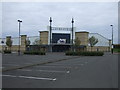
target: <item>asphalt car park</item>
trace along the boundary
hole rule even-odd
[[[14,56],[9,55],[3,56],[3,69],[7,69],[15,67],[16,69],[5,71],[4,70],[2,76],[3,88],[117,88],[118,86],[118,55],[116,54],[112,55],[109,53],[107,53],[103,56],[91,56],[93,57],[87,56],[78,56],[80,57],[72,56],[66,56],[62,53],[51,53],[45,56],[22,56],[12,55]],[[29,67],[22,68],[16,68],[16,66],[17,67],[20,67],[25,65],[29,65]],[[39,63],[48,62],[48,61],[52,61],[49,63],[42,64],[40,65],[35,63]],[[31,64],[35,64],[34,66],[30,66]],[[7,64],[11,64],[12,65],[7,65]],[[63,61],[58,61],[61,60]]]

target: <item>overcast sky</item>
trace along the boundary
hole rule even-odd
[[[17,20],[20,19],[23,21],[21,25],[21,34],[26,34],[29,36],[38,36],[40,30],[47,30],[47,26],[49,25],[49,17],[52,17],[53,21],[52,26],[59,27],[71,27],[71,18],[74,17],[75,22],[74,26],[75,26],[77,31],[87,31],[91,33],[98,33],[109,39],[111,39],[111,33],[112,33],[111,29],[110,24],[113,24],[114,26],[114,43],[118,43],[118,3],[116,2],[73,2],[75,3],[67,2],[43,2],[37,2],[33,3],[29,2],[15,2],[17,3],[9,2],[6,2],[2,3],[2,36],[4,37],[10,35],[13,37],[17,37],[18,35],[18,24]]]

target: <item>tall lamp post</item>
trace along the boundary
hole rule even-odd
[[[3,47],[4,41],[3,40],[1,41],[2,45],[2,54],[4,52],[3,49],[4,51]]]
[[[112,27],[112,48],[111,52],[113,55],[113,25],[109,25]]]
[[[20,24],[23,22],[20,20],[18,20],[19,26],[18,25],[19,29],[19,46],[18,51],[18,55],[20,55]]]
[[[74,21],[73,17],[71,22],[72,24],[72,52],[73,50],[73,29],[74,25],[73,27]]]
[[[52,52],[52,43],[51,45],[52,42],[51,37],[52,25],[52,19],[51,16],[49,21],[50,23],[50,52]]]

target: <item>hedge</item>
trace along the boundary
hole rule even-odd
[[[37,51],[25,51],[24,54],[37,55],[45,55],[46,53],[45,52]]]
[[[120,53],[120,48],[114,48],[113,51],[119,53]]]
[[[103,56],[104,54],[104,52],[97,52],[99,51],[91,52],[90,51],[78,52],[69,51],[65,53],[66,55],[75,56]]]
[[[9,50],[4,50],[4,53],[9,54],[11,54],[11,51]]]

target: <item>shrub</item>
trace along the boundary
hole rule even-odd
[[[65,53],[66,55],[75,56],[103,56],[104,54],[104,52],[95,52],[97,51],[93,52],[86,51],[84,52],[75,52],[69,51]]]
[[[114,48],[113,51],[119,53],[120,53],[120,48]]]
[[[24,54],[37,55],[45,55],[46,53],[45,52],[37,51],[25,51]]]
[[[12,52],[9,50],[4,50],[4,53],[10,54]]]

